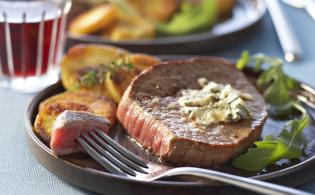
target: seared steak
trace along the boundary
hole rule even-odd
[[[264,100],[260,94],[256,91],[255,87],[250,84],[242,73],[234,69],[233,65],[222,59],[218,58],[209,57],[207,58],[195,58],[190,60],[166,62],[155,66],[148,69],[143,72],[133,81],[125,92],[119,105],[117,115],[119,120],[130,135],[145,148],[149,150],[157,156],[163,161],[170,162],[179,165],[205,167],[218,166],[234,157],[238,155],[251,146],[253,142],[259,139],[263,125],[267,117]],[[251,95],[252,101],[245,101],[248,108],[251,113],[251,117],[237,122],[227,123],[211,124],[205,127],[197,124],[192,120],[184,116],[180,109],[178,102],[178,95],[181,89],[201,89],[197,82],[198,78],[205,78],[209,81],[213,81],[224,85],[229,84],[235,89]]]

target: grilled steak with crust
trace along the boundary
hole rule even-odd
[[[172,61],[163,63],[152,67],[142,72],[130,85],[125,92],[118,108],[117,117],[132,138],[141,144],[144,148],[149,150],[164,161],[180,165],[204,167],[211,167],[220,165],[238,155],[251,146],[253,142],[259,139],[263,125],[267,117],[264,100],[254,87],[248,82],[243,73],[235,70],[233,65],[223,59],[211,57],[207,57],[181,61]],[[187,89],[201,89],[197,82],[198,78],[205,78],[209,81],[213,81],[224,85],[229,84],[235,89],[251,95],[253,101],[245,101],[247,107],[251,113],[251,117],[232,123],[222,123],[209,125],[205,128],[195,124],[192,120],[186,118],[180,111],[178,103],[178,94],[180,90]]]

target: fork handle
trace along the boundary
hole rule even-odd
[[[245,189],[264,194],[282,195],[287,194],[311,195],[311,193],[283,186],[262,181],[229,174],[216,171],[199,168],[189,167],[181,167],[177,168],[171,169],[163,173],[161,176],[162,177],[181,175],[191,175],[218,181],[236,186]]]

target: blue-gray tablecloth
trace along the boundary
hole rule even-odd
[[[33,96],[19,94],[6,90],[0,89],[0,183],[0,194],[10,195],[11,194],[68,194],[86,194],[90,193],[70,185],[53,175],[39,164],[37,162],[30,152],[27,146],[24,134],[24,113],[27,105]],[[300,63],[286,65],[285,70],[292,76],[315,87],[315,22],[303,11],[283,5],[287,16],[292,24],[302,46],[303,52],[303,59]],[[282,52],[277,39],[276,35],[269,17],[267,14],[257,29],[242,42],[237,42],[234,46],[209,53],[209,54],[232,58],[237,58],[242,50],[249,49],[251,53],[263,52],[270,55],[277,56],[282,56]],[[315,179],[300,187],[301,189],[315,193]]]

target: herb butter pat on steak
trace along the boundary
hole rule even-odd
[[[178,103],[182,106],[181,111],[185,114],[191,119],[195,120],[197,124],[202,125],[209,125],[214,123],[227,122],[225,123],[236,122],[250,116],[250,112],[247,108],[243,100],[240,95],[244,94],[234,89],[229,85],[224,85],[213,82],[208,83],[206,79],[200,78],[198,83],[203,83],[201,84],[202,90],[194,89],[182,90],[182,95],[178,98]],[[252,97],[249,95],[242,95],[245,97]]]
[[[152,67],[142,72],[130,85],[125,92],[118,108],[117,115],[119,120],[130,135],[145,148],[149,150],[163,161],[181,165],[204,167],[218,166],[238,155],[251,146],[253,142],[259,139],[267,115],[263,98],[247,80],[242,72],[237,71],[234,66],[223,59],[209,57],[207,58],[195,58],[190,60],[166,62]],[[203,110],[200,114],[191,114],[190,109]],[[188,101],[192,95],[194,101]],[[220,108],[224,111],[219,112]]]

